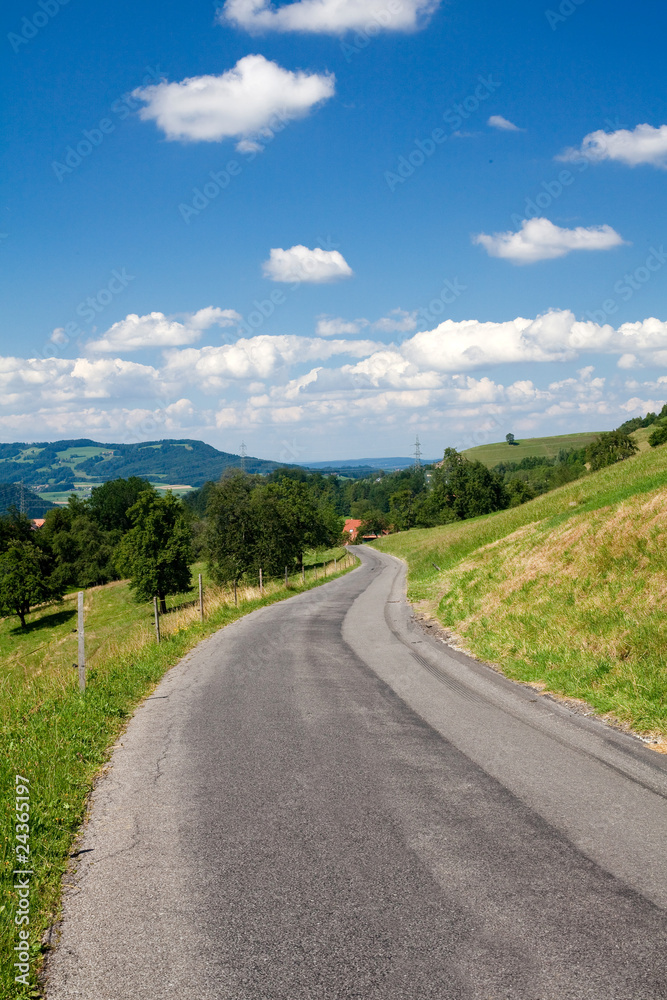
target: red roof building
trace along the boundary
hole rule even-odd
[[[344,525],[343,534],[347,536],[350,541],[356,540],[358,530],[362,523],[360,519],[347,519]]]

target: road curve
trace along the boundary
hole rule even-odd
[[[583,718],[453,651],[415,622],[404,599],[404,567],[392,557],[361,548],[359,569],[318,589],[253,613],[204,641],[170,672],[133,718],[95,795],[72,886],[66,893],[60,944],[48,962],[48,1000],[342,1000],[468,1000],[589,1000],[663,1000],[667,995],[667,761],[637,741]]]

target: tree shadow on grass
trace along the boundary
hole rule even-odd
[[[51,629],[68,622],[77,615],[76,609],[69,609],[56,612],[46,615],[35,621],[28,623],[24,628],[19,624],[11,630],[10,634],[15,637],[25,636],[43,629]]]

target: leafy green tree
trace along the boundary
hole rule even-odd
[[[74,496],[66,507],[58,507],[48,512],[43,527],[39,533],[39,542],[46,542],[56,562],[55,577],[63,586],[73,586],[84,588],[105,584],[118,578],[115,557],[118,540],[118,532],[103,531],[90,515],[86,504]]]
[[[518,506],[526,502],[535,498],[536,494],[529,483],[519,478],[511,480],[506,486],[506,490],[509,498],[509,506],[512,507]]]
[[[147,492],[157,495],[152,485],[145,479],[136,476],[132,476],[127,479],[119,479],[111,480],[93,489],[87,504],[88,509],[93,519],[102,530],[109,531],[116,530],[124,534],[132,527],[132,520],[129,511],[137,502],[142,493]]]
[[[0,517],[0,552],[6,551],[9,546],[14,542],[19,541],[32,541],[35,533],[30,520],[26,515],[20,513],[16,507],[10,507],[6,514]]]
[[[413,491],[409,487],[398,491],[390,496],[389,503],[389,511],[391,520],[394,526],[398,530],[405,530],[409,529],[415,525],[416,511],[416,497]]]
[[[254,513],[256,526],[254,563],[256,567],[260,566],[270,575],[278,575],[284,568],[302,564],[305,549],[332,545],[339,540],[342,528],[341,520],[331,508],[318,504],[307,483],[284,477],[280,482],[257,487],[253,492],[251,507]]]
[[[602,434],[587,448],[586,457],[590,465],[591,471],[595,471],[631,457],[638,451],[638,447],[634,440],[622,431],[617,430]]]
[[[515,437],[513,433],[510,433],[506,434],[506,441],[508,445],[514,445],[519,443],[515,441]]]
[[[190,528],[181,502],[170,493],[160,497],[154,491],[143,490],[128,513],[132,526],[122,539],[117,560],[118,570],[130,577],[130,585],[137,601],[148,600],[157,595],[162,613],[166,613],[166,597],[189,589],[192,581],[189,567],[190,551]]]
[[[667,423],[663,423],[658,426],[651,434],[648,439],[650,447],[656,447],[667,442]]]
[[[365,535],[379,535],[389,527],[388,517],[382,511],[376,510],[371,510],[364,518],[358,530],[358,538],[362,540]]]
[[[255,477],[246,475],[239,470],[233,469],[225,472],[218,483],[211,488],[207,508],[207,524],[206,547],[211,574],[219,583],[239,580],[253,564],[257,530],[254,513],[251,507],[251,497],[256,484]]]
[[[26,617],[33,605],[59,599],[62,595],[62,591],[54,582],[46,572],[42,554],[36,545],[28,541],[14,540],[0,557],[0,611],[4,614],[13,614],[19,616],[22,628],[26,627]]]

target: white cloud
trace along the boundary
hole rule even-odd
[[[13,407],[23,403],[37,400],[54,404],[78,400],[119,398],[131,395],[160,395],[167,386],[161,384],[158,370],[152,367],[117,359],[100,359],[93,361],[85,358],[69,359],[58,358],[26,359],[3,356],[0,360],[0,406]]]
[[[179,320],[156,311],[143,316],[131,314],[113,325],[100,339],[88,342],[87,347],[90,351],[102,353],[124,352],[147,348],[174,347],[195,343],[200,337],[202,332],[214,325],[225,327],[234,326],[243,319],[235,310],[209,306]]]
[[[219,76],[210,75],[188,78],[180,82],[164,82],[135,90],[133,95],[147,104],[140,112],[142,120],[154,120],[169,140],[200,141],[220,141],[227,138],[239,138],[238,150],[244,151],[261,149],[261,137],[283,129],[287,121],[306,115],[321,102],[333,96],[336,87],[333,74],[312,74],[288,71],[259,55],[248,55],[239,60],[235,67]]]
[[[352,335],[358,333],[363,327],[368,326],[368,321],[364,319],[351,321],[345,320],[339,317],[332,317],[323,315],[317,318],[316,333],[318,337],[326,337],[346,335]]]
[[[493,128],[505,131],[525,131],[501,115],[491,115],[487,121],[487,124]]]
[[[398,332],[409,332],[415,329],[417,324],[417,311],[409,311],[398,308],[390,311],[388,315],[372,323],[372,328],[379,331],[391,333]]]
[[[651,318],[614,327],[576,319],[571,311],[553,310],[537,317],[494,322],[447,320],[431,330],[414,332],[392,344],[341,336],[273,336],[261,334],[218,345],[167,350],[156,368],[109,356],[68,359],[0,358],[0,436],[21,440],[29,426],[38,438],[91,436],[103,440],[143,440],[161,437],[207,437],[227,451],[236,451],[241,440],[223,438],[223,429],[264,428],[264,445],[256,451],[271,458],[280,455],[280,437],[272,438],[272,428],[293,427],[296,441],[322,441],[322,445],[307,446],[313,459],[328,440],[355,441],[362,426],[365,439],[391,444],[426,431],[439,442],[462,447],[482,442],[471,437],[475,431],[487,436],[482,440],[502,440],[508,429],[534,434],[616,426],[630,413],[660,408],[667,391],[667,356],[667,320]],[[225,310],[210,306],[181,321],[193,330],[232,319]],[[491,376],[500,366],[530,365],[530,376],[507,383]],[[621,370],[607,380],[592,367],[602,358],[615,360]],[[562,376],[555,380],[550,366],[542,377],[538,366],[561,364]],[[371,329],[369,320],[348,322]],[[349,321],[320,317],[344,325]],[[402,322],[405,314],[389,313]]]
[[[585,136],[580,148],[568,148],[555,159],[568,162],[584,157],[590,161],[615,160],[631,167],[646,164],[667,170],[667,124],[656,128],[647,124],[639,124],[632,130],[622,129],[609,133],[599,130]]]
[[[396,307],[385,316],[373,322],[365,318],[360,318],[353,320],[346,320],[342,318],[323,315],[318,318],[316,330],[318,336],[336,336],[354,334],[368,327],[379,332],[392,333],[410,332],[416,328],[417,322],[417,311],[407,311]]]
[[[310,249],[302,245],[296,245],[288,249],[274,248],[270,250],[270,258],[263,263],[263,274],[273,281],[291,283],[298,282],[325,283],[353,276],[353,272],[338,250],[329,251],[318,248]]]
[[[247,379],[265,379],[287,366],[318,360],[325,360],[338,355],[347,355],[355,357],[367,357],[381,345],[372,341],[353,341],[287,336],[258,335],[252,338],[240,339],[235,344],[216,347],[193,348],[167,352],[164,374],[171,380],[198,384],[204,391],[213,392],[225,387],[230,380]]]
[[[558,258],[576,250],[607,250],[624,244],[622,237],[609,225],[568,229],[558,227],[545,218],[534,218],[522,221],[521,228],[518,232],[509,231],[490,235],[482,233],[473,237],[473,243],[484,246],[490,256],[506,259],[518,264],[530,264],[541,260]]]
[[[438,8],[440,0],[386,0],[382,5],[375,0],[300,0],[277,7],[273,6],[269,0],[228,0],[219,15],[219,20],[253,32],[270,30],[288,32],[340,34],[350,30],[374,33],[379,30],[396,31],[413,31],[423,26],[434,11]]]

